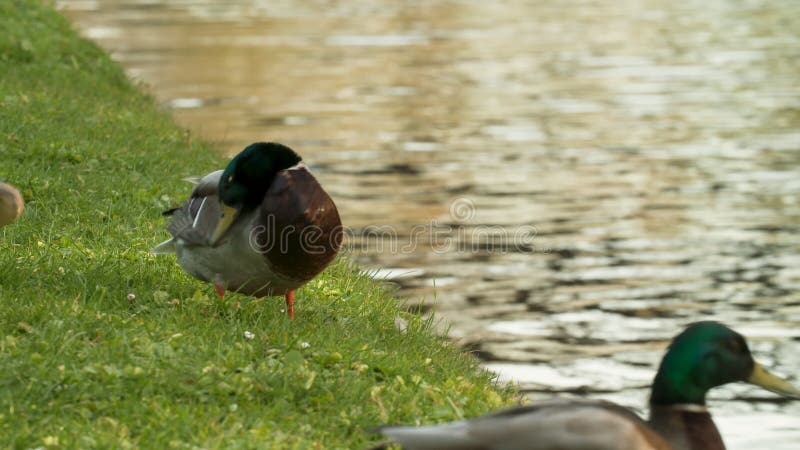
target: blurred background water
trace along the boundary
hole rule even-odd
[[[534,399],[554,395],[583,395],[610,399],[644,411],[648,387],[667,340],[689,321],[720,319],[752,339],[756,357],[799,383],[800,315],[800,2],[789,0],[598,1],[336,0],[58,0],[58,7],[171,109],[179,122],[232,154],[255,140],[275,140],[292,146],[304,156],[335,200],[350,231],[349,255],[400,286],[400,293],[425,310],[432,308],[449,324],[451,337],[474,352],[504,380],[513,380]],[[742,384],[713,391],[710,403],[730,449],[795,449],[800,435],[799,406]]]

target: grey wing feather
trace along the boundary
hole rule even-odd
[[[219,221],[221,210],[217,193],[222,170],[211,173],[198,180],[190,198],[172,213],[172,221],[167,225],[167,229],[175,239],[180,239],[189,244],[200,245],[209,245],[209,240]]]
[[[192,197],[211,196],[211,195],[216,196],[218,193],[219,182],[222,176],[223,170],[218,170],[208,174],[196,181],[195,186],[192,192]]]
[[[489,446],[484,446],[480,441],[469,435],[470,421],[459,421],[440,425],[415,427],[411,426],[385,426],[371,430],[388,437],[395,443],[400,444],[404,450],[491,450]]]
[[[512,409],[473,419],[435,426],[411,427],[382,427],[379,431],[407,450],[554,450],[560,449],[581,450],[667,450],[671,447],[638,417],[618,406],[603,401],[557,400]]]

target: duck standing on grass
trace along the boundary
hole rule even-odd
[[[12,186],[6,183],[0,182],[0,227],[11,224],[17,220],[24,210],[24,202],[22,197],[18,190]]]
[[[742,380],[784,396],[800,399],[800,391],[784,380],[768,372],[754,360],[743,337],[729,328],[717,322],[699,322],[691,325],[674,339],[662,361],[652,385],[650,404],[650,419],[646,422],[626,408],[606,401],[579,400],[555,400],[514,408],[474,419],[430,426],[386,426],[375,429],[408,450],[715,450],[724,450],[725,446],[706,406],[705,397],[711,388]]]
[[[212,172],[198,181],[189,198],[180,207],[164,212],[173,218],[166,228],[173,237],[153,248],[153,253],[176,253],[179,264],[189,273],[198,279],[213,282],[220,297],[228,290],[258,297],[284,294],[289,317],[294,318],[294,291],[317,275],[336,257],[341,245],[342,227],[336,205],[291,148],[275,143],[253,143],[233,158],[225,169]]]

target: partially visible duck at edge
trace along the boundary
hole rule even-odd
[[[743,337],[723,324],[707,321],[693,324],[675,337],[662,360],[652,385],[649,420],[645,421],[624,407],[605,401],[579,400],[553,400],[510,409],[482,417],[439,425],[415,427],[407,426],[384,426],[372,431],[383,434],[407,450],[664,450],[725,450],[725,445],[706,405],[706,394],[714,387],[741,381],[756,385],[786,397],[800,399],[800,391],[786,381],[770,373],[754,360]]]
[[[24,202],[22,197],[18,190],[12,186],[3,182],[0,182],[0,227],[6,226],[16,221],[20,216],[24,209]]]
[[[277,295],[285,296],[288,316],[294,318],[294,291],[315,277],[334,260],[341,246],[342,226],[336,205],[303,163],[300,156],[288,147],[280,144],[259,142],[250,145],[232,159],[225,169],[212,172],[198,180],[189,198],[180,207],[164,212],[173,218],[166,228],[173,237],[153,248],[153,253],[176,253],[179,265],[196,278],[213,283],[221,297],[226,290],[259,297]]]

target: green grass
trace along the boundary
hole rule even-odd
[[[482,413],[513,401],[512,391],[496,386],[472,359],[432,333],[430,321],[408,313],[390,292],[343,259],[298,292],[297,319],[289,323],[280,298],[255,299],[234,294],[218,299],[211,286],[185,275],[173,257],[149,255],[149,248],[167,237],[159,211],[178,203],[191,187],[180,179],[222,167],[226,163],[209,145],[195,140],[125,77],[124,72],[94,45],[77,37],[68,21],[38,1],[0,1],[0,176],[19,187],[28,203],[20,222],[0,230],[0,448],[360,448],[377,439],[362,430],[381,423],[437,422]],[[410,322],[406,332],[397,331],[394,321],[400,315]],[[244,339],[245,330],[256,335],[252,340]]]

